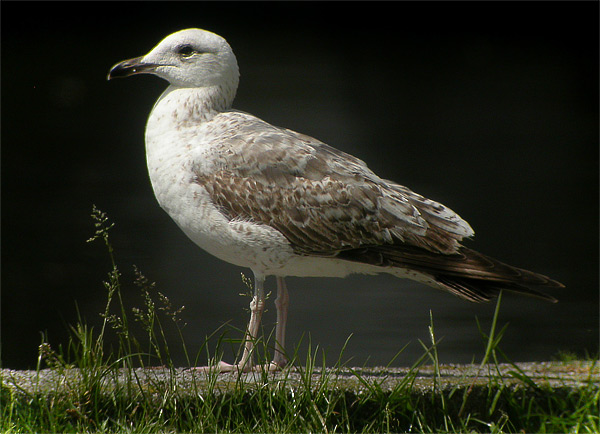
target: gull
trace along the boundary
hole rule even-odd
[[[373,274],[384,273],[414,280],[473,302],[489,301],[504,290],[556,301],[539,289],[565,287],[560,283],[540,274],[511,266],[463,246],[460,242],[475,235],[470,225],[451,209],[392,181],[380,178],[361,160],[309,136],[272,125],[252,115],[232,108],[239,81],[238,63],[230,45],[220,35],[201,29],[185,29],[167,36],[146,55],[123,61],[112,67],[107,79],[152,73],[170,83],[152,108],[145,130],[146,157],[150,180],[158,203],[193,242],[209,253],[227,262],[252,269],[254,277],[254,291],[241,359],[234,365],[221,362],[212,368],[222,371],[280,370],[288,363],[284,347],[289,297],[284,278],[288,276],[343,277],[353,273]],[[265,303],[264,281],[267,276],[275,276],[277,282],[275,347],[273,361],[263,366],[253,364],[253,352]]]

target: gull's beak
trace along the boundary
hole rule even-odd
[[[144,63],[143,61],[144,55],[136,58],[126,60],[119,63],[113,66],[109,72],[107,78],[109,80],[116,78],[128,77],[135,74],[146,73],[150,73],[154,71],[156,67],[161,66],[153,63]]]

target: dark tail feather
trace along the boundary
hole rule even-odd
[[[538,298],[555,303],[557,299],[536,288],[564,288],[564,285],[543,275],[508,265],[471,249],[460,247],[460,253],[466,266],[464,275],[462,275],[454,271],[448,274],[444,273],[435,276],[437,281],[441,283],[457,296],[474,302],[488,301],[496,297],[500,291],[504,290]]]
[[[536,288],[564,288],[564,285],[543,275],[508,265],[497,260],[462,246],[456,254],[445,254],[433,252],[422,248],[404,245],[394,245],[390,246],[375,246],[341,252],[338,256],[343,259],[373,264],[373,265],[397,267],[415,270],[432,276],[450,292],[464,299],[475,302],[488,301],[497,296],[500,291],[504,290],[540,298],[552,302],[557,302],[555,298],[543,292]]]
[[[480,302],[489,301],[497,297],[500,291],[504,290],[538,298],[554,303],[559,300],[539,290],[512,282],[502,282],[477,279],[464,278],[453,276],[437,276],[436,280],[444,285],[449,291],[463,299],[474,302]]]

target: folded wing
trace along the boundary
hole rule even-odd
[[[221,163],[208,168],[199,165],[195,172],[197,182],[205,187],[213,201],[227,218],[267,225],[276,229],[285,236],[296,253],[302,255],[332,257],[381,266],[411,269],[431,276],[446,289],[463,298],[473,301],[489,300],[502,288],[554,300],[534,287],[557,287],[562,285],[538,274],[512,267],[460,245],[462,239],[473,235],[473,230],[458,214],[443,205],[415,193],[406,187],[381,179],[370,170],[363,161],[307,136],[273,126],[245,113],[237,112],[237,123],[230,136],[219,136],[219,142],[212,145],[213,152],[230,152],[210,159]],[[231,148],[240,151],[231,153]]]

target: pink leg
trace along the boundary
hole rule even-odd
[[[244,371],[248,371],[252,369],[253,365],[253,350],[258,334],[260,323],[265,306],[264,286],[265,276],[261,275],[255,273],[255,286],[254,295],[250,305],[251,315],[246,334],[243,355],[237,367]]]
[[[281,351],[277,348],[275,354],[274,362],[264,366],[254,366],[253,361],[253,352],[255,343],[257,339],[260,323],[265,306],[264,284],[265,276],[260,274],[255,273],[255,286],[254,295],[250,305],[251,316],[245,336],[244,351],[241,359],[237,364],[233,365],[221,361],[218,365],[214,366],[200,367],[195,368],[197,371],[204,372],[215,370],[219,372],[228,372],[235,371],[248,372],[252,370],[259,371],[265,369],[270,371],[274,371],[282,368],[285,364],[286,360]],[[285,306],[283,309],[283,315],[281,323],[284,329],[280,330],[280,305],[283,301],[277,301],[278,321],[276,332],[276,341],[280,338],[283,340],[285,332],[285,321],[287,314],[287,292],[282,278],[278,278],[278,300],[284,295]],[[283,294],[280,288],[279,279],[283,284]]]
[[[285,367],[288,361],[284,354],[285,352],[285,337],[289,300],[289,296],[285,282],[283,277],[277,276],[277,296],[275,303],[277,310],[276,338],[274,360],[270,363],[277,369]]]

